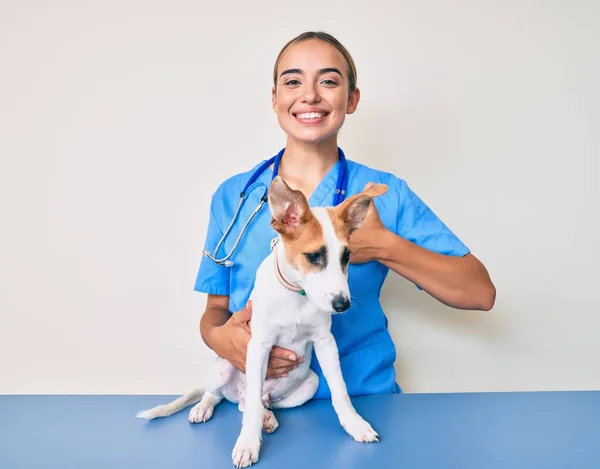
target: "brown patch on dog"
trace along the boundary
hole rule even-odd
[[[293,267],[304,272],[311,270],[319,270],[321,266],[312,264],[306,257],[304,253],[318,252],[325,244],[324,233],[321,224],[313,214],[305,197],[301,191],[291,189],[282,178],[276,177],[272,183],[269,195],[269,201],[273,210],[277,215],[272,218],[271,225],[281,236],[286,247],[286,259]]]
[[[311,271],[317,271],[321,269],[320,265],[315,265],[310,262],[305,255],[305,253],[319,252],[325,246],[325,242],[323,229],[319,221],[311,214],[308,221],[302,224],[292,233],[282,235],[286,247],[285,251],[287,260],[293,267],[304,273]]]
[[[382,195],[386,193],[389,187],[385,184],[379,183],[377,184],[369,183],[361,194],[365,194],[373,198]]]
[[[271,225],[281,236],[286,246],[286,259],[295,268],[303,272],[312,271],[318,271],[326,265],[330,253],[324,252],[323,261],[316,264],[307,259],[306,254],[320,252],[325,246],[325,240],[323,228],[312,212],[306,199],[302,192],[290,188],[281,177],[277,175],[271,183],[268,199],[273,215]],[[328,208],[328,214],[336,234],[342,243],[347,245],[352,232],[360,227],[367,213],[373,197],[384,194],[388,188],[385,184],[369,184],[365,187],[364,191],[347,199],[337,207]]]
[[[348,243],[351,232],[350,228],[347,224],[344,219],[336,208],[328,207],[327,211],[336,235],[344,245]]]
[[[361,226],[367,214],[373,198],[383,194],[388,190],[387,185],[381,184],[367,185],[367,187],[363,192],[353,195],[336,207],[330,208],[328,212],[336,233],[340,240],[348,241],[351,234]]]
[[[350,241],[351,234],[361,226],[369,211],[373,198],[383,194],[388,191],[388,186],[383,184],[373,184],[371,183],[366,186],[364,191],[355,195],[350,197],[336,207],[329,207],[327,211],[336,235],[342,244],[347,247]],[[343,255],[341,261],[343,270],[346,271],[349,258],[349,251]]]

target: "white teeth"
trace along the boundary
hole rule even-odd
[[[297,114],[297,118],[302,119],[312,119],[321,118],[325,116],[325,113],[318,113],[312,112],[314,113],[305,113]]]

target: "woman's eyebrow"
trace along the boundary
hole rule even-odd
[[[339,74],[343,79],[343,76],[339,69],[334,67],[326,67],[328,68],[323,68],[319,70],[319,74],[329,73],[333,72]],[[294,68],[296,69],[288,69],[283,71],[280,76],[281,77],[287,74],[303,74],[303,73],[301,69]]]

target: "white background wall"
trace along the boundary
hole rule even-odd
[[[349,119],[339,141],[349,157],[395,173],[406,180],[486,264],[498,289],[497,306],[488,313],[447,309],[403,279],[390,276],[383,294],[398,352],[398,379],[405,392],[600,389],[599,213],[598,162],[600,151],[600,8],[596,1],[370,1],[351,6],[348,1],[258,2],[157,1],[41,2],[2,0],[0,8],[0,393],[179,393],[199,384],[212,354],[201,341],[197,326],[206,298],[192,290],[206,229],[209,198],[220,180],[275,153],[285,142],[270,106],[271,73],[276,54],[286,41],[306,29],[324,29],[336,35],[351,51],[357,63],[362,97],[358,112]]]

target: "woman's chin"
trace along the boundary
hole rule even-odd
[[[323,143],[331,139],[336,137],[338,131],[333,131],[329,130],[328,132],[322,130],[318,132],[316,129],[312,130],[306,130],[298,131],[297,129],[291,130],[285,130],[289,138],[299,143],[310,144],[316,144]]]

